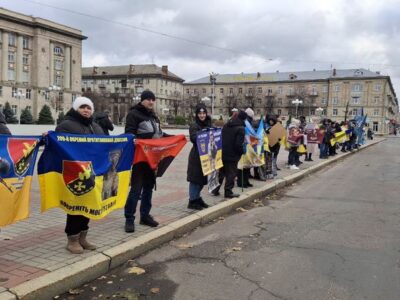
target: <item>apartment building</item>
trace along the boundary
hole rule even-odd
[[[181,111],[181,102],[183,90],[182,84],[184,80],[168,70],[168,66],[165,65],[161,67],[154,64],[136,65],[130,65],[117,66],[91,67],[82,68],[82,93],[92,99],[95,105],[95,109],[103,111],[108,110],[115,124],[123,124],[130,107],[140,101],[140,94],[145,90],[151,90],[156,96],[156,102],[155,109],[158,115],[166,119],[170,117],[179,115]]]
[[[333,70],[289,72],[238,74],[220,74],[215,76],[214,84],[209,76],[198,79],[184,84],[184,98],[182,108],[184,115],[191,114],[196,103],[203,100],[209,107],[214,106],[214,118],[226,118],[233,107],[243,108],[252,107],[257,117],[261,117],[268,113],[272,113],[285,117],[289,115],[298,116],[321,116],[339,121],[351,119],[362,111],[368,115],[368,123],[375,132],[381,134],[387,134],[394,130],[399,113],[399,104],[390,77],[382,74],[364,69],[331,69]]]
[[[86,39],[80,30],[37,17],[29,16],[5,9],[0,8],[0,109],[8,101],[15,114],[19,118],[21,110],[27,108],[31,111],[33,118],[37,119],[41,108],[47,103],[51,108],[54,119],[59,112],[68,110],[73,100],[81,92],[82,40]]]

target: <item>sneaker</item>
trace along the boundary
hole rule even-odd
[[[150,215],[146,216],[142,216],[140,222],[140,224],[152,227],[156,227],[160,224],[158,222],[154,220],[154,218]]]
[[[130,233],[131,233],[135,231],[135,228],[134,221],[130,221],[126,220],[125,227],[125,232]]]
[[[290,168],[290,170],[298,170],[301,168],[299,168],[295,165],[291,165]]]
[[[195,201],[189,201],[189,203],[187,207],[189,209],[200,210],[204,209],[203,208],[198,201],[194,200]]]

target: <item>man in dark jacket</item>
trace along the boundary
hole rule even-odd
[[[95,121],[103,130],[105,135],[110,135],[109,131],[113,131],[114,127],[110,118],[108,111],[104,111],[106,112],[100,112],[96,113],[95,117]]]
[[[4,114],[0,111],[0,134],[9,135],[11,135],[11,133],[6,124],[6,122]]]
[[[142,162],[134,165],[132,169],[131,188],[126,203],[124,212],[126,220],[125,227],[125,232],[135,232],[134,222],[136,209],[138,200],[141,199],[140,214],[140,224],[152,227],[157,227],[159,223],[150,215],[152,195],[152,191],[155,184],[155,175],[147,163]],[[168,135],[162,132],[160,122],[153,109],[156,100],[153,92],[146,90],[141,95],[141,102],[131,108],[126,118],[125,133],[130,133],[135,135],[139,139],[151,139],[160,138]]]
[[[219,175],[219,181],[221,184],[225,176],[225,195],[224,193],[225,198],[230,198],[239,197],[239,194],[235,194],[232,190],[234,186],[234,182],[237,172],[237,165],[241,157],[244,152],[244,143],[245,135],[244,122],[247,118],[247,114],[243,111],[240,111],[237,117],[230,119],[224,126],[222,130],[222,153],[223,167],[220,171]],[[219,195],[219,187],[212,192],[215,196]]]

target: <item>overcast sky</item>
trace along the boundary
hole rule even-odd
[[[172,0],[59,0],[55,1],[43,0],[0,0],[0,6],[26,14],[46,18],[81,30],[89,38],[83,42],[83,66],[93,66],[154,63],[158,65],[169,65],[169,70],[188,81],[207,76],[210,72],[225,73],[291,71],[302,70],[340,68],[364,68],[391,75],[397,94],[400,92],[400,1],[384,0],[292,0],[269,1],[217,0],[208,1]],[[135,29],[129,25],[192,40],[196,42],[234,50],[226,51],[199,45]],[[110,21],[105,21],[45,6],[37,3],[47,4],[79,13],[95,16]],[[114,22],[126,24],[120,25]]]

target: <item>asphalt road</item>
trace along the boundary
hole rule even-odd
[[[253,205],[199,229],[184,237],[151,252],[76,290],[71,291],[70,295],[63,295],[58,299],[306,299],[375,299],[396,300],[400,298],[400,137],[390,139],[350,157],[291,186]],[[141,269],[146,270],[142,275],[134,275]]]

